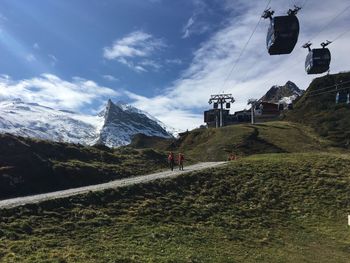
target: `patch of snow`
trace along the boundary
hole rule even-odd
[[[286,104],[284,105],[292,104],[292,102],[299,96],[297,95],[293,95],[288,97],[283,97],[283,98],[279,100],[279,104]]]
[[[140,133],[150,136],[167,137],[171,137],[173,132],[169,133],[169,128],[147,113],[127,104],[116,104],[110,103],[118,107],[115,113],[112,112],[112,119],[106,120],[106,109],[96,116],[80,114],[64,110],[57,110],[34,103],[26,103],[19,99],[8,101],[0,101],[0,133],[11,133],[19,136],[30,137],[47,140],[92,145],[101,142],[110,147],[115,147],[129,144],[132,138],[135,134]]]
[[[127,104],[121,101],[120,101],[115,104],[123,109],[123,111],[127,111],[139,114],[143,114],[144,115],[148,118],[154,121],[166,131],[174,137],[178,137],[178,135],[181,131],[174,128],[165,124],[147,112],[141,110],[129,104]]]
[[[7,132],[20,136],[31,137],[48,140],[87,144],[91,144],[97,140],[100,130],[103,124],[103,118],[95,116],[89,116],[78,114],[74,114],[66,112],[54,110],[50,108],[36,104],[30,103],[26,103],[17,99],[16,101],[4,101],[0,102],[0,132],[4,133]]]

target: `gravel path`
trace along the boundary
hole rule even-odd
[[[175,177],[181,174],[202,170],[225,164],[225,162],[205,162],[185,167],[184,171],[181,171],[174,169],[174,171],[165,171],[147,175],[134,177],[112,181],[107,183],[82,187],[59,191],[23,197],[14,198],[0,201],[0,209],[9,208],[30,204],[39,203],[48,200],[68,197],[85,193],[89,192],[102,191],[100,190],[110,189],[127,186],[135,184],[144,183],[155,180],[165,178],[170,178]]]

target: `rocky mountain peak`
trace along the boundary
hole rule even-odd
[[[120,102],[115,103],[110,100],[108,100],[104,116],[104,124],[100,134],[99,143],[109,146],[118,145],[125,145],[131,142],[132,137],[136,134],[144,134],[150,136],[156,136],[169,138],[173,136],[162,126],[160,122],[155,119],[151,117],[146,113],[130,105]]]
[[[273,103],[280,103],[281,101],[290,103],[295,99],[300,96],[304,93],[304,91],[298,88],[296,84],[291,81],[287,81],[285,85],[281,86],[275,85],[270,88],[264,96],[259,100],[264,101],[265,101]]]
[[[287,81],[285,85],[283,86],[285,87],[292,91],[295,91],[296,93],[300,93],[300,94],[304,92],[303,90],[299,89],[299,88],[296,84],[291,81]]]
[[[110,147],[114,147],[129,144],[133,136],[139,133],[151,136],[165,137],[168,138],[173,136],[167,132],[167,127],[159,121],[148,114],[130,105],[121,102],[115,103],[111,100],[108,100],[104,110],[96,116],[80,114],[65,110],[57,110],[34,103],[26,102],[19,100],[0,101],[0,133],[9,133],[21,136],[36,138],[54,141],[77,143],[88,145],[99,143],[104,144]]]

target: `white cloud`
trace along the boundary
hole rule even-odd
[[[179,65],[183,64],[183,61],[181,59],[177,58],[173,59],[166,59],[165,62],[169,64],[174,64]]]
[[[0,79],[9,80],[10,78],[10,76],[6,74],[1,74],[0,77]]]
[[[0,21],[8,21],[8,18],[6,16],[1,13],[0,14]]]
[[[161,69],[162,65],[153,60],[147,59],[142,61],[139,64],[144,67],[152,68],[156,71],[159,71]]]
[[[112,82],[119,81],[119,79],[111,75],[107,75],[109,74],[101,76],[104,78],[104,79]]]
[[[213,13],[212,8],[208,6],[207,2],[202,0],[192,0],[192,3],[194,7],[194,10],[192,15],[187,21],[185,25],[183,26],[182,31],[182,38],[185,39],[190,37],[194,35],[199,35],[207,32],[215,27],[217,27],[209,22]],[[217,7],[222,4],[219,0],[220,4],[215,4]],[[216,1],[212,0],[211,4]]]
[[[149,58],[156,52],[154,51],[160,50],[166,46],[163,40],[155,38],[150,34],[146,33],[142,31],[135,31],[122,38],[115,41],[111,47],[105,47],[103,51],[103,55],[105,59],[110,60],[116,60],[121,63],[138,72],[144,72],[148,71],[146,67],[155,69],[159,69],[159,65],[156,65],[154,61],[151,64]]]
[[[190,35],[190,30],[194,23],[194,17],[192,17],[194,16],[190,17],[186,25],[185,25],[183,29],[183,33],[182,38],[184,38],[184,39],[189,37]]]
[[[107,87],[104,87],[99,85],[93,81],[76,77],[71,80],[73,81],[66,81],[52,74],[43,74],[39,77],[17,81],[5,76],[0,76],[0,100],[19,98],[25,101],[38,103],[50,107],[70,110],[79,111],[88,105],[99,105],[103,103],[109,98],[119,96],[119,93]]]
[[[130,60],[128,60],[124,58],[120,58],[119,57],[118,62],[127,66],[134,71],[139,73],[143,72],[147,72],[147,70],[142,66]]]
[[[31,54],[27,54],[25,58],[27,62],[33,62],[37,60],[35,56],[36,55],[29,53]]]
[[[34,43],[33,45],[33,49],[38,50],[40,49],[40,47],[38,43]]]
[[[231,111],[241,110],[246,107],[247,99],[252,98],[259,98],[274,84],[284,85],[288,80],[294,81],[300,88],[306,88],[315,76],[306,75],[304,68],[304,62],[307,51],[299,47],[328,23],[333,17],[347,6],[348,2],[344,0],[337,0],[332,3],[333,8],[329,9],[329,3],[318,1],[316,6],[309,2],[306,8],[300,11],[298,15],[301,25],[300,39],[291,55],[272,56],[268,55],[265,44],[266,33],[269,22],[264,20],[260,24],[238,64],[224,85],[224,81],[228,76],[233,64],[237,59],[250,34],[255,26],[266,4],[266,1],[224,1],[226,10],[232,10],[232,15],[227,20],[226,25],[215,33],[194,52],[194,56],[191,64],[179,77],[160,94],[151,98],[147,98],[128,93],[129,97],[134,100],[134,105],[149,112],[165,123],[181,129],[193,128],[203,122],[201,114],[192,114],[210,107],[207,103],[210,95],[223,92],[232,93],[236,100]],[[329,46],[332,52],[331,72],[349,70],[349,55],[348,48],[350,41],[350,33]],[[317,44],[327,39],[331,40],[346,29],[350,22],[349,11],[340,17],[313,40]],[[274,1],[273,6],[277,15],[285,13],[290,6]]]
[[[163,96],[163,95],[152,98],[149,98],[142,96],[129,92],[125,92],[128,97],[134,100],[134,106],[143,110],[149,113],[157,118],[166,124],[177,129],[184,130],[189,129],[187,128],[197,127],[202,124],[202,120],[203,118],[201,114],[195,114],[190,111],[186,109],[181,109],[181,107],[175,107],[171,97]]]
[[[58,61],[57,57],[52,54],[49,54],[48,56],[50,60],[51,66],[55,67]]]
[[[110,60],[119,58],[132,57],[143,57],[149,55],[152,50],[152,45],[148,47],[148,43],[152,37],[150,34],[145,33],[141,31],[136,31],[121,39],[115,41],[112,47],[108,47],[104,48],[104,57]]]

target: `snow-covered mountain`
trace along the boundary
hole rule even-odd
[[[278,86],[276,85],[270,88],[270,90],[259,100],[264,101],[265,101],[273,103],[277,103],[290,104],[298,97],[302,95],[305,91],[298,88],[293,82],[289,81],[283,86]]]
[[[100,133],[99,139],[99,143],[109,146],[120,145],[125,145],[130,143],[132,136],[139,133],[151,136],[164,137],[168,138],[172,137],[159,123],[155,118],[151,117],[146,113],[130,105],[119,103],[114,104],[110,99],[104,112],[104,124]]]
[[[163,137],[171,137],[172,135],[163,128],[159,121],[149,117],[149,115],[129,105],[120,103],[116,104],[109,100],[104,111],[97,116],[85,115],[67,111],[57,110],[34,103],[26,103],[19,99],[8,101],[0,101],[0,133],[9,133],[21,136],[63,142],[78,143],[88,145],[92,145],[96,143],[102,143],[110,147],[114,147],[129,144],[133,136],[138,133],[142,133],[147,135]]]

